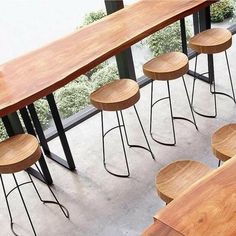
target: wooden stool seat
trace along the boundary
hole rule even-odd
[[[213,153],[218,159],[222,161],[226,161],[236,155],[236,124],[229,124],[224,126],[219,129],[213,134],[211,144]]]
[[[211,171],[211,169],[206,165],[196,161],[188,160],[180,160],[182,161],[177,161],[170,164],[162,169],[161,170],[158,174],[156,178],[156,186],[157,192],[161,199],[167,203],[171,202],[171,201],[177,197],[182,194],[183,190],[184,191],[194,183],[202,177]]]
[[[34,136],[27,134],[20,134],[9,138],[5,140],[0,143],[0,173],[13,173],[27,169],[29,167],[36,162],[37,162],[41,155],[41,150],[37,140]]]
[[[176,79],[182,76],[188,72],[189,68],[188,61],[188,57],[184,54],[180,52],[171,52],[159,56],[155,58],[154,58],[143,65],[143,71],[146,76],[153,80],[171,80]]]
[[[215,28],[207,30],[206,30],[196,35],[189,40],[189,47],[199,53],[213,54],[225,51],[231,46],[232,42],[232,35],[230,31],[226,29],[222,28]]]
[[[116,111],[125,109],[132,106],[138,101],[140,97],[139,86],[136,82],[130,79],[121,79],[109,83],[101,87],[92,93],[91,92],[90,99],[91,103],[98,109],[100,110],[109,111]]]

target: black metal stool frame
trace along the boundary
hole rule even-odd
[[[129,143],[129,141],[126,128],[122,111],[120,111],[120,114],[122,122],[121,124],[118,112],[119,111],[115,111],[116,113],[117,120],[118,124],[117,126],[113,127],[105,132],[104,131],[104,124],[103,111],[101,111],[101,119],[102,135],[102,139],[103,159],[103,164],[106,171],[111,174],[117,177],[121,177],[125,178],[130,176],[129,164],[128,163],[127,156],[122,131],[121,127],[122,128],[123,126],[125,135],[126,142],[129,147],[141,148],[147,150],[151,155],[154,161],[155,159],[154,155],[152,151],[146,135],[142,124],[136,108],[134,104],[133,108],[134,106],[135,113],[137,117],[142,131],[147,144],[148,148],[145,147],[140,145],[133,145]],[[119,130],[123,150],[124,154],[127,172],[127,173],[128,174],[124,175],[117,174],[109,170],[106,165],[105,143],[105,137],[108,133],[116,128],[120,129]]]
[[[193,121],[183,117],[177,117],[173,115],[172,105],[171,98],[171,93],[170,89],[169,80],[166,81],[167,83],[168,96],[163,98],[159,99],[153,103],[153,79],[151,82],[151,97],[150,116],[150,129],[149,127],[150,134],[153,140],[158,143],[164,145],[168,146],[172,146],[176,145],[176,138],[174,121],[175,119],[184,120],[194,124],[195,127],[198,131],[198,129],[194,115],[191,104],[189,96],[187,89],[186,82],[185,84],[184,76],[182,76],[182,79],[187,97],[193,120]],[[159,102],[165,100],[165,99],[169,99],[170,111],[172,127],[173,137],[173,143],[168,143],[160,141],[153,137],[152,129],[153,111],[153,107]]]
[[[192,91],[191,104],[194,112],[199,115],[208,118],[215,118],[217,115],[217,106],[216,95],[222,95],[226,96],[230,98],[236,103],[234,90],[231,73],[228,59],[227,52],[228,51],[224,51],[225,53],[226,62],[227,66],[230,83],[231,84],[232,96],[226,93],[225,93],[217,91],[216,92],[215,81],[210,78],[210,92],[213,96],[214,104],[214,113],[213,115],[209,115],[201,113],[195,110],[193,105],[194,99],[195,85],[197,77],[196,74],[198,58],[198,53],[196,56],[195,60],[194,73],[194,77]],[[200,75],[209,74],[209,72],[208,72],[205,72]]]
[[[18,236],[18,235],[14,230],[14,225],[12,216],[9,203],[8,200],[8,196],[17,188],[21,199],[27,215],[34,234],[35,236],[37,235],[34,227],[28,210],[21,191],[20,188],[20,186],[27,184],[32,183],[33,186],[41,202],[45,203],[49,203],[59,205],[59,206],[61,209],[66,218],[69,218],[69,212],[58,200],[56,196],[48,184],[47,185],[49,190],[53,196],[55,200],[56,201],[44,200],[42,199],[36,186],[30,174],[28,172],[28,175],[30,179],[31,180],[20,184],[19,184],[14,173],[12,173],[16,186],[7,193],[4,184],[3,179],[1,173],[0,176],[1,182],[8,210],[10,219],[10,224],[11,230],[14,235]],[[45,179],[41,171],[37,165],[38,164],[35,164],[36,168],[44,180]]]

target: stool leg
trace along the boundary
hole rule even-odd
[[[10,208],[9,203],[7,197],[7,195],[3,180],[2,175],[0,175],[1,182],[4,194],[4,195],[6,202],[9,214],[10,219],[10,223],[11,229],[14,235],[18,235],[14,232],[13,225],[13,221]]]
[[[148,149],[144,147],[140,146],[140,147],[145,149],[150,152],[150,153],[154,161],[155,159],[155,158],[150,146],[150,145],[145,132],[140,118],[135,105],[133,106],[137,117],[141,128],[146,141],[146,143],[148,147]]]
[[[150,145],[147,138],[142,124],[139,116],[135,105],[133,106],[137,117],[142,130],[144,136],[147,144],[148,148],[145,147],[140,145],[134,145],[129,143],[128,138],[126,127],[124,120],[123,113],[124,112],[120,111],[121,115],[121,117],[124,129],[125,135],[127,142],[127,144],[129,147],[140,148],[144,149],[151,153],[152,158],[155,160],[154,154],[153,153],[150,147]]]
[[[150,120],[149,118],[150,122],[150,124],[149,131],[151,135],[152,133],[152,123],[153,111],[152,113],[153,107],[153,81],[151,81],[151,98],[149,99],[151,99],[150,114]]]
[[[198,54],[195,59],[194,73],[194,77],[192,89],[191,104],[192,108],[193,106],[194,96],[195,88],[196,76],[197,64],[198,58]]]
[[[122,143],[122,145],[124,153],[126,165],[128,174],[127,177],[130,175],[129,167],[127,157],[125,148],[124,143],[123,137],[122,133],[121,126],[118,114],[117,110],[116,113],[119,129],[120,135]]]
[[[41,202],[42,201],[44,203],[49,203],[59,205],[59,206],[61,209],[61,210],[67,219],[68,217],[69,219],[69,212],[66,208],[66,207],[61,204],[58,200],[56,196],[48,184],[46,184],[48,188],[55,200],[56,201],[44,200],[42,199],[31,176],[29,175],[31,174],[28,174],[32,184]],[[44,177],[41,171],[35,162],[35,165],[38,171],[44,180],[46,182]]]
[[[133,147],[135,145],[131,145],[129,142],[129,141],[126,128],[124,120],[123,113],[124,112],[120,111],[122,121],[122,125],[120,125],[124,127],[124,131],[126,139],[127,144],[129,147]]]
[[[217,115],[216,97],[215,86],[215,81],[210,81],[210,91],[213,95],[214,103],[214,115],[206,115],[199,112],[194,109],[193,100],[194,102],[194,96],[195,88],[196,78],[197,80],[196,74],[198,59],[198,54],[195,59],[194,77],[194,78],[192,90],[191,102],[192,110],[197,114],[204,117],[209,118],[215,118]],[[212,90],[212,84],[213,86],[213,93]],[[204,72],[203,74],[205,74]]]
[[[30,215],[27,208],[21,192],[19,185],[15,176],[15,174],[12,174],[15,182],[16,184],[16,186],[18,190],[20,196],[26,212],[31,225],[33,231],[35,236],[36,236],[36,232],[33,225]]]
[[[101,123],[102,137],[102,144],[103,158],[103,163],[105,170],[106,168],[106,164],[105,149],[105,140],[104,142],[105,135],[104,131],[103,116],[103,111],[101,111]]]
[[[182,76],[182,79],[184,86],[187,98],[191,112],[193,120],[193,123],[191,120],[185,119],[187,120],[194,124],[197,130],[198,130],[198,129],[195,118],[191,104],[187,88],[185,81],[184,76]]]
[[[150,125],[149,129],[151,137],[154,141],[160,144],[168,146],[174,146],[176,143],[176,139],[175,130],[174,121],[175,117],[173,116],[172,106],[171,99],[170,90],[169,81],[167,80],[168,96],[163,98],[159,99],[153,103],[153,82],[152,80],[151,87],[151,101],[150,118]],[[174,141],[173,143],[168,143],[162,142],[154,138],[152,132],[152,118],[153,114],[152,110],[154,105],[155,105],[159,102],[164,100],[167,99],[169,100],[170,110],[171,117],[172,129]],[[177,119],[181,119],[177,117],[176,117]]]
[[[102,135],[102,141],[103,157],[103,164],[106,171],[112,175],[113,175],[117,177],[129,177],[130,175],[129,167],[127,157],[125,148],[124,141],[122,133],[121,126],[117,110],[116,113],[118,123],[118,126],[120,134],[123,150],[125,158],[125,160],[127,171],[127,175],[120,175],[112,172],[106,167],[106,163],[105,148],[105,139],[104,141],[105,135],[109,132],[108,130],[105,134],[104,130],[103,115],[103,111],[101,111],[101,119]],[[117,128],[115,127],[110,130]]]
[[[172,144],[168,144],[166,145],[173,146],[176,144],[175,126],[174,123],[174,119],[172,107],[171,96],[169,82],[167,79],[168,96],[169,98],[170,112],[171,116],[172,128],[174,140],[174,143]]]
[[[225,55],[228,71],[229,76],[231,87],[233,98],[233,100],[236,104],[234,89],[232,79],[231,72],[228,59],[227,52],[228,51],[225,51]]]
[[[218,162],[218,166],[219,168],[221,164],[221,160],[219,160]]]
[[[205,116],[211,118],[215,118],[217,115],[217,110],[216,95],[217,93],[216,92],[215,81],[210,81],[210,91],[213,95],[214,102],[214,106],[215,112],[213,116]],[[212,88],[213,86],[213,90],[212,92]]]

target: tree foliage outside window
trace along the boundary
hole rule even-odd
[[[1,141],[7,138],[8,136],[2,121],[0,118],[0,141]]]
[[[231,17],[234,15],[235,5],[235,1],[233,0],[220,0],[220,1],[215,3],[211,5],[210,12],[211,10],[211,21],[214,22],[220,22],[224,21],[224,19]]]
[[[88,25],[92,23],[101,19],[106,16],[106,12],[102,10],[97,10],[99,11],[94,11],[87,14],[85,16],[82,23],[81,27]]]
[[[147,44],[154,56],[157,56],[168,52],[177,51],[182,51],[181,34],[180,24],[179,21],[178,21],[164,28],[153,34],[149,37],[147,39]],[[191,37],[191,33],[190,28],[188,23],[186,23],[186,34],[187,40]]]

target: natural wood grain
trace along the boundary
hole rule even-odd
[[[222,28],[213,28],[208,30],[207,30],[200,33],[196,35],[189,40],[189,47],[196,51],[196,52],[201,53],[212,54],[221,52],[227,50],[232,44],[232,35],[230,31],[226,29]]]
[[[226,161],[236,155],[236,124],[228,124],[218,129],[212,136],[211,144],[212,150],[214,154],[219,160]]]
[[[130,79],[120,79],[122,80],[117,80],[109,83],[101,87],[92,93],[91,92],[90,99],[91,103],[98,109],[100,110],[111,111],[115,111],[122,110],[134,105],[139,99],[140,98],[139,85],[134,81]]]
[[[159,56],[155,58],[154,58],[143,65],[143,71],[146,76],[153,80],[171,80],[176,79],[185,74],[186,74],[189,69],[188,61],[188,57],[184,54],[180,52],[171,52]]]
[[[196,161],[188,160],[181,160],[172,163],[160,170],[161,171],[157,174],[156,181],[156,186],[157,192],[161,199],[167,203],[171,202],[174,199],[179,196],[190,186],[199,179],[207,174],[212,171],[208,166],[202,163]]]
[[[182,236],[182,234],[176,231],[172,228],[158,220],[157,220],[143,232],[142,236]]]
[[[183,195],[178,197],[157,214],[155,218],[168,225],[184,235],[189,236],[232,236],[236,235],[236,157],[234,156],[220,167],[193,184]]]
[[[0,66],[0,117],[17,110],[54,91],[91,69],[100,63],[153,33],[166,26],[184,17],[200,10],[214,2],[206,0],[176,0],[166,1],[155,1],[141,0],[101,20],[86,27],[79,29],[78,32],[72,34],[47,46],[11,61]]]
[[[29,167],[36,162],[37,162],[41,155],[41,150],[37,140],[34,136],[27,134],[19,134],[21,135],[16,135],[5,140],[0,143],[0,173],[13,173],[27,169]]]

